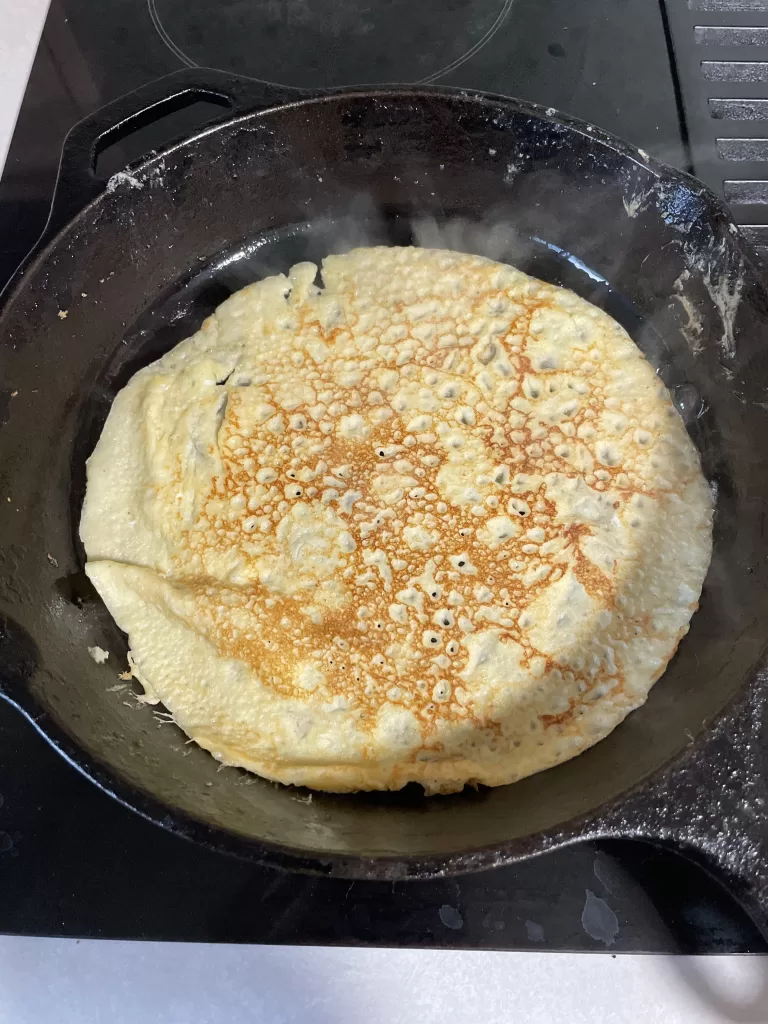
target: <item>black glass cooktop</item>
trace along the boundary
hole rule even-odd
[[[239,862],[188,844],[133,815],[85,780],[49,749],[30,724],[0,701],[0,931],[52,935],[168,939],[631,951],[737,952],[765,948],[751,924],[715,882],[677,856],[636,843],[584,844],[520,865],[434,883],[354,883],[287,875]],[[651,0],[210,0],[53,0],[0,186],[0,287],[37,238],[47,216],[62,140],[74,123],[123,93],[184,66],[212,67],[293,90],[398,82],[439,83],[520,96],[590,120],[678,166],[688,167],[687,139],[663,7]],[[193,131],[211,111],[183,110],[165,130],[170,138]]]

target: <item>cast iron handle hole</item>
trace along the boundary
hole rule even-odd
[[[93,155],[93,171],[98,178],[105,180],[117,172],[155,150],[163,148],[173,141],[190,136],[232,109],[232,101],[222,94],[197,89],[185,91],[138,112],[104,133],[96,142]]]

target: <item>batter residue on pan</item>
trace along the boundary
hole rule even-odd
[[[151,699],[162,700],[184,731],[218,758],[276,780],[338,791],[398,787],[415,780],[429,792],[453,792],[469,782],[505,784],[574,756],[606,735],[647,696],[688,627],[710,559],[712,506],[697,454],[663,385],[628,335],[606,314],[573,294],[483,258],[439,250],[372,247],[325,259],[320,289],[311,263],[250,286],[228,299],[194,336],[139,373],[117,397],[88,469],[88,488],[81,526],[90,576],[130,642],[135,672]]]

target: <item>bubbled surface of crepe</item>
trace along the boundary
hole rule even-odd
[[[711,505],[697,453],[663,385],[631,339],[609,316],[575,295],[483,258],[439,250],[372,247],[325,259],[320,289],[311,263],[249,286],[228,299],[195,335],[134,377],[116,399],[90,464],[81,532],[88,556],[87,572],[130,641],[135,674],[152,700],[161,700],[184,730],[217,757],[275,780],[339,791],[423,784],[427,792],[449,792],[469,782],[505,784],[576,755],[608,733],[645,698],[673,654],[695,610],[711,553]]]

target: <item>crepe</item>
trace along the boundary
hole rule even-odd
[[[414,780],[431,793],[458,791],[468,783],[504,785],[573,757],[604,737],[645,699],[689,627],[711,556],[711,499],[697,453],[665,388],[630,337],[607,314],[570,292],[481,257],[447,251],[379,247],[326,258],[319,288],[312,263],[248,286],[224,302],[198,333],[137,374],[117,396],[89,465],[81,532],[88,558],[86,570],[130,644],[133,669],[149,700],[162,701],[182,729],[218,759],[276,781],[335,791],[399,788]]]

